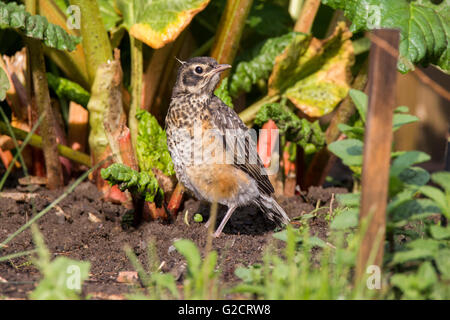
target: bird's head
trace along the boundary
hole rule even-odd
[[[205,95],[209,96],[212,95],[216,87],[220,80],[220,74],[225,70],[231,68],[231,66],[227,64],[218,64],[216,60],[210,57],[197,57],[184,61],[179,61],[181,64],[177,76],[177,80],[173,91],[173,95],[185,93],[203,96]]]

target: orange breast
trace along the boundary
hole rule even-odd
[[[204,164],[196,166],[191,166],[186,169],[186,173],[191,183],[204,198],[209,201],[222,203],[227,200],[237,198],[240,191],[245,189],[250,183],[249,177],[242,171],[228,164]]]

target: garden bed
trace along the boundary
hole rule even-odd
[[[152,240],[155,242],[159,258],[162,263],[162,271],[174,274],[177,279],[181,280],[185,271],[185,261],[173,246],[173,241],[181,238],[193,240],[201,250],[206,246],[207,233],[203,223],[195,223],[192,216],[196,213],[202,213],[205,222],[210,211],[208,204],[189,199],[184,202],[184,207],[173,224],[167,224],[158,222],[142,223],[138,228],[124,227],[123,218],[127,213],[123,206],[102,201],[100,192],[89,181],[80,185],[53,209],[37,221],[45,242],[53,257],[62,255],[77,260],[89,261],[91,265],[89,280],[84,282],[83,293],[93,298],[104,299],[123,298],[124,294],[132,292],[130,284],[117,281],[120,271],[134,271],[123,249],[126,243],[130,246],[144,265],[147,261],[147,243]],[[280,249],[284,244],[272,237],[274,225],[263,217],[256,209],[250,207],[237,210],[226,226],[221,237],[213,240],[213,249],[218,251],[218,267],[220,271],[220,284],[222,288],[230,287],[239,280],[233,272],[237,266],[247,266],[261,261],[265,246],[271,244]],[[30,192],[20,187],[5,189],[0,197],[0,241],[26,223],[33,213],[32,200],[37,213],[52,202],[64,190],[52,191],[40,187]],[[332,194],[347,192],[342,188],[329,188],[325,189],[313,187],[301,196],[290,198],[280,198],[279,202],[291,218],[313,211],[317,205],[324,208],[317,211],[316,217],[309,219],[311,232],[321,238],[327,238],[327,222],[324,215],[328,214]],[[0,263],[0,298],[26,298],[39,282],[40,275],[27,256]],[[4,251],[5,255],[33,249],[30,230],[26,230],[9,243]],[[220,208],[219,219],[225,214],[225,208]]]

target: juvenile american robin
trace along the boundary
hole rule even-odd
[[[268,178],[267,174],[255,148],[251,148],[252,142],[250,131],[235,112],[215,95],[214,91],[220,80],[221,72],[232,67],[226,64],[219,64],[211,57],[195,57],[184,62],[180,61],[181,65],[178,71],[176,83],[173,89],[171,101],[166,120],[167,145],[173,161],[177,179],[200,200],[219,203],[228,207],[227,212],[213,236],[218,237],[236,208],[253,204],[257,205],[268,218],[279,225],[289,224],[289,218],[273,197],[274,189]]]

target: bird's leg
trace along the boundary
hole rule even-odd
[[[237,207],[238,206],[230,206],[225,216],[222,220],[219,226],[215,232],[214,235],[215,238],[219,237],[224,227],[231,216],[233,212],[234,212]]]

